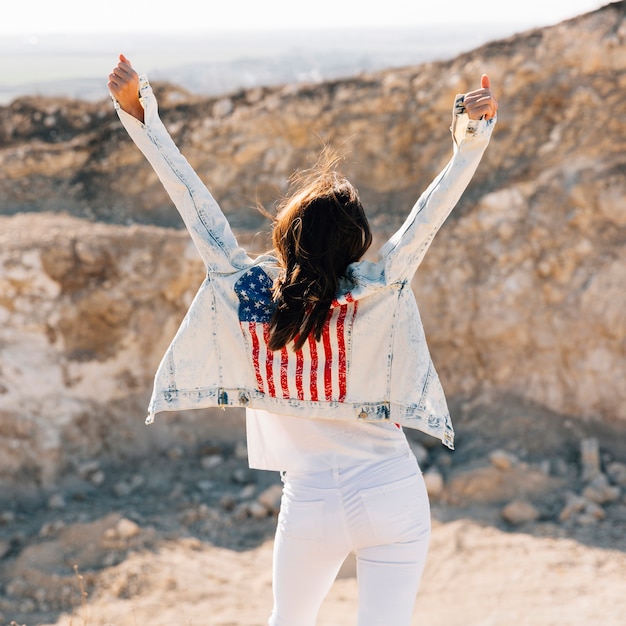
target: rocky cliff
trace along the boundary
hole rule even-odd
[[[492,43],[452,60],[310,86],[256,89],[218,98],[193,97],[172,86],[157,85],[162,117],[182,150],[213,191],[245,243],[255,251],[264,248],[267,225],[253,208],[257,200],[270,209],[293,168],[306,167],[324,140],[348,153],[343,169],[358,187],[381,238],[397,227],[417,197],[450,156],[449,111],[454,94],[475,87],[482,71],[489,74],[502,106],[492,143],[473,181],[418,271],[414,284],[434,359],[454,408],[463,398],[518,397],[560,414],[611,421],[626,420],[626,318],[624,230],[626,223],[626,166],[623,92],[626,87],[626,2],[618,2],[576,19]],[[0,476],[10,484],[49,484],[72,465],[98,455],[135,455],[162,438],[190,437],[210,421],[172,415],[166,432],[141,426],[152,375],[203,275],[200,263],[155,175],[124,133],[109,104],[25,98],[0,109],[0,212],[0,285]]]

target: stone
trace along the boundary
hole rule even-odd
[[[585,514],[593,516],[596,520],[602,520],[606,518],[606,513],[604,509],[600,506],[595,503],[590,503],[585,509]]]
[[[596,438],[588,438],[581,441],[580,448],[582,472],[582,480],[586,482],[594,479],[601,473],[600,464],[600,456],[599,443]]]
[[[205,456],[201,459],[201,465],[203,469],[208,470],[213,469],[218,466],[223,462],[223,457],[218,454],[213,454]]]
[[[251,498],[255,495],[256,487],[252,484],[247,484],[242,488],[240,492],[239,497],[241,500],[246,500]]]
[[[61,509],[65,508],[66,504],[65,498],[64,498],[63,494],[59,493],[55,493],[50,496],[48,500],[48,508],[53,509]]]
[[[219,118],[224,117],[230,114],[234,109],[233,101],[229,98],[223,98],[215,103],[213,107],[213,116]]]
[[[236,459],[243,460],[248,460],[248,452],[246,443],[243,441],[237,441],[234,450],[233,454]]]
[[[238,520],[243,520],[249,517],[250,512],[249,507],[247,503],[240,503],[232,510],[232,515],[233,519]]]
[[[515,465],[519,462],[518,458],[513,454],[504,450],[494,450],[489,456],[489,460],[492,465],[498,469],[505,471],[509,470]]]
[[[100,462],[97,460],[92,460],[78,464],[77,471],[80,476],[85,479],[90,479],[96,472],[100,471]]]
[[[497,468],[492,465],[466,468],[461,467],[450,472],[447,479],[446,488],[446,496],[453,504],[487,503],[502,504],[516,500],[534,499],[562,486],[564,481],[562,479],[549,476],[538,469],[519,462],[506,471]]]
[[[501,511],[502,518],[509,524],[516,525],[537,521],[540,516],[539,510],[533,505],[527,501],[517,500],[506,505]]]
[[[14,522],[16,518],[15,513],[12,511],[3,511],[1,512],[0,513],[0,525],[6,525],[10,524]]]
[[[114,485],[113,490],[116,496],[121,498],[128,496],[132,492],[132,488],[130,484],[124,481],[120,481]]]
[[[621,490],[619,486],[610,486],[607,475],[599,474],[585,487],[582,493],[583,497],[587,498],[597,504],[601,505],[618,501],[621,495]]]
[[[220,499],[219,503],[222,508],[227,511],[232,511],[235,507],[237,503],[237,499],[231,494],[224,494]]]
[[[172,461],[180,460],[184,455],[184,451],[182,447],[178,446],[171,446],[166,452],[167,458]]]
[[[259,502],[255,500],[247,505],[249,515],[256,519],[261,519],[267,517],[269,512],[268,508]]]
[[[607,465],[606,472],[609,477],[613,483],[623,488],[626,488],[626,463],[618,462],[612,462]]]
[[[1,560],[9,553],[11,549],[11,545],[10,541],[0,539],[0,560]]]
[[[253,483],[255,479],[254,475],[250,469],[244,468],[237,468],[232,474],[232,481],[238,484],[242,484]]]
[[[49,537],[55,534],[59,531],[65,528],[65,522],[62,520],[55,520],[43,524],[39,532],[39,537],[44,538]]]
[[[282,495],[283,491],[282,486],[277,484],[271,486],[266,489],[258,496],[257,501],[264,506],[267,510],[273,514],[278,514],[280,508]]]
[[[430,498],[437,499],[441,497],[444,491],[445,485],[443,476],[436,468],[432,468],[423,474],[427,492]]]
[[[588,504],[588,501],[583,497],[571,492],[566,492],[566,502],[559,515],[559,521],[566,522],[572,519],[577,514],[584,510]]]
[[[115,527],[115,531],[117,536],[121,539],[126,540],[133,538],[140,534],[141,530],[138,524],[126,518],[121,518],[117,523]]]
[[[101,470],[99,470],[90,475],[89,480],[93,485],[98,487],[103,485],[106,480],[106,474]]]

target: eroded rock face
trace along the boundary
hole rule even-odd
[[[75,468],[86,459],[105,454],[118,458],[146,450],[160,436],[157,429],[148,429],[141,424],[156,367],[204,276],[204,269],[186,233],[172,229],[103,225],[65,216],[25,214],[0,218],[0,449],[0,478],[18,483],[50,483],[60,471]]]
[[[343,170],[359,188],[380,240],[391,233],[450,155],[447,112],[454,93],[472,88],[483,71],[489,72],[501,104],[498,126],[478,173],[426,256],[414,283],[433,357],[449,396],[468,395],[491,389],[521,396],[557,412],[609,420],[626,420],[626,311],[624,228],[626,221],[626,128],[620,114],[626,79],[626,3],[620,2],[578,19],[490,44],[457,59],[314,86],[256,90],[218,99],[192,97],[161,88],[161,114],[181,148],[223,205],[239,236],[257,252],[264,248],[267,226],[250,208],[257,200],[269,207],[294,167],[306,167],[320,146],[317,136],[349,152]],[[159,436],[141,424],[155,370],[204,274],[186,232],[149,226],[104,225],[59,215],[30,213],[0,219],[0,474],[3,480],[46,484],[75,461],[107,453],[136,453]],[[130,142],[107,102],[97,104],[24,98],[0,110],[0,211],[57,210],[118,223],[149,222],[181,226],[152,169]]]

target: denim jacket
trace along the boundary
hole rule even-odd
[[[332,307],[319,343],[312,338],[296,353],[291,345],[273,353],[266,348],[268,322],[274,308],[269,289],[280,270],[276,258],[267,254],[252,259],[239,245],[218,204],[176,146],[159,118],[156,99],[145,75],[140,77],[140,98],[145,111],[144,124],[122,110],[115,101],[116,110],[129,135],[153,167],[181,215],[208,272],[158,368],[146,423],[152,422],[157,412],[212,407],[248,407],[307,418],[346,420],[387,420],[434,435],[452,450],[454,433],[444,393],[430,356],[410,281],[433,239],[468,185],[488,144],[495,120],[470,120],[464,110],[462,95],[455,100],[452,128],[453,154],[449,162],[417,201],[401,228],[380,248],[376,262],[363,260],[351,264]]]

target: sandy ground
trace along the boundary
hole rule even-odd
[[[174,449],[161,455],[118,464],[96,464],[63,483],[52,493],[13,502],[12,508],[0,498],[0,624],[35,626],[260,626],[267,623],[272,603],[271,578],[272,545],[280,483],[277,473],[249,471],[241,443],[231,447],[204,442],[192,451]],[[452,454],[440,446],[426,448],[425,473],[438,469],[445,479],[444,489],[432,501],[433,529],[430,552],[414,614],[414,626],[623,626],[626,622],[626,438],[624,428],[569,421],[508,404],[490,410],[477,405],[457,422],[459,448]],[[580,443],[592,435],[599,441],[599,470],[622,467],[622,478],[611,478],[612,499],[604,503],[564,517],[567,506],[589,495]],[[356,624],[357,588],[354,559],[347,559],[319,614],[317,626],[347,626]],[[513,524],[502,519],[503,505],[521,498],[537,507],[537,518]],[[261,509],[258,503],[273,499],[275,508]]]
[[[626,612],[626,554],[620,551],[586,547],[575,541],[507,533],[466,520],[435,525],[429,559],[416,607],[413,623],[434,626],[504,626],[623,625]],[[207,546],[196,539],[174,541],[163,545],[154,553],[137,553],[108,572],[85,607],[54,622],[55,626],[101,625],[132,626],[140,625],[163,626],[173,625],[257,626],[265,623],[271,607],[271,540],[254,549],[240,552]],[[319,614],[318,626],[346,626],[354,624],[357,593],[353,562],[347,561]]]

